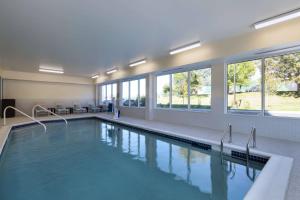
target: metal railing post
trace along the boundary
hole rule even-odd
[[[45,133],[47,129],[45,125],[46,124],[44,124],[39,121],[28,115],[22,111],[16,108],[11,106],[7,106],[4,110],[3,117],[4,115],[4,121],[3,119],[4,125],[5,127],[6,123],[6,112],[8,108],[9,110],[9,108],[14,110],[29,118],[33,121],[41,125],[41,127],[42,125],[45,131]]]
[[[232,143],[232,125],[230,124],[228,125],[229,131],[229,141],[227,142]]]
[[[248,141],[246,145],[246,158],[247,164],[248,164],[250,157],[250,149],[249,145],[252,139],[252,147],[255,148],[256,146],[256,128],[254,127],[252,127],[250,135]]]
[[[224,144],[224,140],[227,134],[229,133],[229,138],[228,143],[232,143],[232,125],[230,124],[228,124],[228,132],[225,132],[221,139],[220,144],[220,149],[221,159],[221,163],[223,163],[223,158]]]
[[[38,105],[33,106],[32,111],[32,117],[35,118],[35,109],[38,107],[44,110],[49,113],[50,113],[64,120],[66,124],[68,124],[67,120],[63,117],[51,111],[50,111],[42,106],[37,104]]]

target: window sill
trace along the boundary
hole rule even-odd
[[[261,111],[249,111],[237,110],[235,111],[228,111],[224,114],[231,115],[239,116],[256,117],[261,117],[281,119],[295,119],[299,120],[300,118],[300,113],[298,114],[293,114],[289,116],[288,113],[280,112],[268,112],[264,113]]]
[[[136,109],[145,109],[147,107],[139,107],[125,106],[118,106],[121,108]]]
[[[290,116],[288,112],[265,112],[264,117],[271,118],[276,118],[291,119],[298,119],[299,121],[300,117],[300,113],[294,114],[296,113],[290,113]]]
[[[210,113],[211,111],[211,109],[181,109],[177,108],[179,109],[173,108],[162,108],[156,107],[153,109],[157,110],[170,111],[188,112],[203,113]]]
[[[244,115],[251,116],[262,116],[262,112],[261,111],[251,110],[240,110],[236,109],[238,110],[227,110],[225,114],[239,115],[246,116]]]

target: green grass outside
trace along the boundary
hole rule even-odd
[[[290,112],[300,112],[300,99],[292,96],[283,96],[272,94],[274,95],[265,95],[265,108],[267,111]],[[239,105],[233,107],[234,99],[234,95],[230,94],[228,97],[228,106],[229,108],[245,110],[261,110],[261,93],[257,92],[250,92],[246,93],[236,93],[236,99]],[[211,101],[210,96],[191,96],[191,109],[210,109],[210,103]],[[186,96],[184,99],[180,97],[176,97],[172,96],[172,108],[187,108],[188,99]],[[165,108],[169,108],[169,96],[158,98],[157,107]]]
[[[300,98],[296,98],[292,96],[281,96],[273,94],[274,95],[266,95],[265,98],[265,110],[272,111],[277,111],[281,112],[285,111],[292,112],[299,112],[300,110]],[[260,110],[261,108],[261,94],[258,92],[249,92],[247,93],[240,93],[236,94],[236,99],[238,103],[239,101],[239,105],[235,106],[234,105],[234,95],[232,94],[228,96],[228,106],[229,108],[251,110]]]
[[[210,104],[211,99],[210,96],[204,95],[202,96],[191,96],[190,101],[190,105],[191,109],[209,109],[211,108]],[[187,109],[188,107],[188,99],[187,97],[183,98],[181,97],[173,96],[172,99],[172,103],[171,107],[173,108],[182,109]],[[169,98],[168,96],[164,96],[164,97],[159,98],[157,102],[157,107],[162,108],[169,108]]]

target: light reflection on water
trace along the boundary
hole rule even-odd
[[[100,137],[102,142],[120,149],[124,153],[130,154],[134,158],[147,163],[151,166],[155,167],[164,172],[175,175],[174,179],[184,181],[189,184],[197,187],[202,192],[210,194],[210,198],[215,199],[242,199],[246,192],[259,174],[263,166],[259,164],[249,167],[248,168],[239,161],[239,164],[227,158],[225,162],[221,165],[221,158],[217,152],[198,149],[188,144],[158,136],[146,133],[138,129],[132,129],[118,125],[114,125],[105,121],[101,125]],[[236,175],[242,177],[239,181],[239,177],[235,177]]]

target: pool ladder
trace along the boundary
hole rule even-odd
[[[252,141],[252,148],[255,148],[256,146],[256,128],[254,127],[252,127],[250,135],[246,145],[246,173],[250,180],[253,181],[255,180],[256,176],[256,171],[253,167],[252,172],[252,176],[250,173],[250,162],[249,164],[250,156],[250,144]],[[228,143],[231,143],[232,141],[232,125],[230,124],[229,123],[228,128],[229,131],[225,133],[221,139],[220,151],[221,153],[221,163],[222,165],[224,161],[223,157],[224,153],[224,140],[228,133],[229,133],[229,138]]]
[[[232,125],[230,124],[228,124],[228,132],[225,132],[221,139],[220,143],[220,147],[221,161],[223,164],[223,157],[224,151],[223,153],[224,149],[224,140],[227,134],[229,133],[229,138],[228,143],[232,143]]]
[[[246,147],[246,173],[249,178],[253,183],[256,177],[256,171],[253,167],[252,172],[252,177],[250,174],[250,162],[249,164],[250,156],[250,144],[252,140],[252,148],[255,148],[256,146],[256,128],[254,127],[252,127],[251,131]]]
[[[251,131],[250,136],[246,145],[246,159],[247,163],[249,163],[250,155],[250,144],[252,140],[252,148],[255,148],[256,146],[256,128],[254,127],[252,127]]]
[[[33,121],[41,125],[41,127],[42,125],[45,131],[45,133],[47,129],[45,124],[44,124],[38,120],[37,120],[32,117],[28,115],[22,111],[12,106],[8,106],[6,107],[5,108],[3,112],[3,117],[4,127],[6,124],[6,112],[8,109],[12,109],[18,112],[24,116],[31,119]]]
[[[32,112],[32,117],[35,118],[35,110],[36,108],[40,108],[45,111],[60,118],[64,120],[66,125],[68,124],[67,120],[63,117],[53,112],[38,104],[34,106],[33,105]]]

